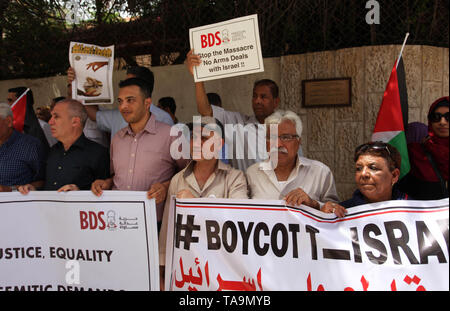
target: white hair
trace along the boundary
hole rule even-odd
[[[13,116],[13,113],[9,104],[5,103],[0,103],[0,116],[1,118],[5,118],[9,116]]]
[[[80,120],[83,129],[84,127],[88,117],[86,109],[83,104],[79,101],[74,99],[71,99],[67,98],[69,99],[65,99],[58,101],[55,105],[55,106],[61,104],[67,104],[68,109],[70,117],[78,117]]]
[[[266,125],[275,124],[279,124],[284,121],[287,120],[291,121],[295,124],[296,130],[298,136],[301,137],[302,133],[302,122],[299,116],[295,113],[291,111],[278,109],[264,120]]]

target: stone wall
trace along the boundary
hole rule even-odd
[[[339,195],[341,199],[349,198],[355,188],[353,154],[355,147],[370,140],[385,88],[391,71],[402,46],[396,45],[374,46],[353,48],[281,57],[281,80],[282,108],[292,110],[299,113],[304,123],[303,151],[309,157],[323,162],[329,166],[334,174]],[[436,99],[449,93],[449,49],[427,46],[418,46],[410,45],[405,47],[403,54],[409,105],[409,122],[419,121],[427,124],[426,117],[430,104]],[[310,108],[301,108],[302,80],[313,79],[340,78],[338,77],[352,77],[352,107]]]
[[[300,115],[304,123],[304,131],[302,137],[303,151],[306,156],[323,162],[331,168],[334,174],[340,198],[344,199],[349,197],[355,188],[353,154],[354,148],[370,139],[385,87],[401,46],[397,45],[361,47],[264,59],[265,72],[261,73],[205,82],[206,92],[216,92],[221,95],[225,109],[252,114],[251,101],[253,84],[256,79],[269,78],[277,82],[280,86],[281,108],[293,110]],[[409,107],[409,122],[417,121],[426,122],[427,109],[434,99],[449,94],[449,49],[429,46],[406,45],[403,54],[407,84]],[[155,89],[152,97],[154,102],[165,96],[173,96],[177,104],[176,114],[181,123],[192,121],[192,115],[197,115],[193,80],[183,64],[151,68],[155,74]],[[352,77],[352,106],[335,108],[301,108],[302,80],[309,79],[336,78],[341,77]],[[0,102],[6,101],[7,89],[19,85],[30,87],[34,94],[36,107],[49,104],[52,98],[66,94],[66,76],[29,80],[12,80],[0,81]],[[117,85],[120,80],[125,78],[125,71],[114,71],[113,84]],[[103,106],[102,109],[114,108],[114,106]]]

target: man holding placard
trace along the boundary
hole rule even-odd
[[[225,142],[229,148],[227,157],[233,167],[244,171],[253,164],[268,158],[265,145],[265,136],[264,119],[270,115],[278,108],[280,100],[278,87],[276,83],[268,78],[256,81],[253,86],[252,107],[254,112],[254,116],[248,116],[238,112],[227,111],[221,107],[211,105],[207,97],[203,81],[260,72],[264,70],[259,38],[257,15],[252,15],[211,25],[190,29],[190,36],[191,50],[187,55],[186,64],[195,81],[197,109],[202,116],[213,116],[225,125]],[[301,148],[298,155],[302,155]],[[214,34],[214,39],[210,34]]]
[[[252,106],[255,116],[247,116],[238,112],[228,111],[220,107],[211,105],[208,100],[203,82],[195,82],[195,93],[197,104],[197,110],[203,116],[210,116],[215,118],[224,124],[225,128],[225,141],[230,148],[227,158],[231,158],[230,165],[236,168],[244,171],[253,164],[264,159],[259,153],[264,152],[264,148],[257,148],[265,145],[265,134],[252,125],[257,124],[264,124],[264,119],[275,111],[280,100],[278,96],[278,88],[275,82],[268,80],[262,80],[256,82],[253,88]],[[192,54],[192,50],[188,53],[187,60],[187,65],[191,73],[193,73],[193,66],[199,66],[201,62],[199,55]],[[229,135],[230,125],[233,132],[236,130],[236,135],[242,139],[233,140],[233,133]],[[249,136],[255,137],[257,141],[252,143],[247,140]],[[246,137],[247,145],[237,143],[239,140],[243,142]],[[247,130],[254,134],[245,135]],[[235,149],[236,155],[232,154]]]
[[[265,159],[265,145],[264,120],[277,109],[280,101],[278,85],[274,81],[267,79],[255,81],[253,89],[252,104],[254,116],[248,116],[238,112],[227,111],[221,107],[210,105],[203,82],[195,82],[197,108],[199,113],[203,116],[213,116],[225,125],[225,141],[229,145],[234,147],[229,149],[231,153],[236,149],[236,155],[229,154],[230,162],[233,167],[244,171],[253,164]],[[188,54],[186,64],[192,75],[195,66],[201,66],[201,58],[191,50]],[[233,134],[234,130],[241,139],[233,140]],[[255,142],[250,141],[249,137],[257,137]],[[244,138],[247,143],[241,144],[236,142],[243,141]],[[297,153],[302,156],[301,147]],[[246,135],[246,131],[253,132]],[[251,125],[260,125],[256,127]]]
[[[202,66],[195,68],[193,75],[196,82],[218,79],[260,72],[264,72],[264,67],[259,36],[258,19],[256,14],[213,24],[194,28],[189,30],[190,43],[191,49],[194,49],[202,59]]]

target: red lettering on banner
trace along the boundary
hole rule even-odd
[[[406,275],[406,277],[402,280],[409,285],[412,283],[419,285],[419,284],[421,280],[418,276],[414,275],[412,279],[410,276]],[[391,283],[391,291],[397,291],[396,281],[394,279]],[[425,287],[421,285],[417,287],[416,291],[426,291]]]
[[[242,291],[256,291],[257,289],[256,284],[261,291],[263,290],[262,283],[261,278],[262,280],[261,267],[258,271],[256,278],[256,283],[254,279],[248,278],[248,279],[244,276],[242,281],[223,280],[219,272],[216,278],[219,284],[217,291],[227,290]],[[188,291],[199,291],[196,287],[190,285],[196,285],[201,286],[205,285],[203,282],[203,275],[198,258],[195,258],[195,263],[197,267],[196,275],[194,276],[192,266],[189,270],[189,274],[184,272],[183,260],[180,256],[179,264],[180,266],[181,280],[178,279],[176,275],[176,270],[174,273],[174,285],[178,288],[182,288],[188,283]],[[203,269],[207,287],[210,288],[209,269],[208,260],[205,264]]]
[[[365,279],[364,275],[363,275],[360,280],[362,284],[363,290],[363,291],[367,291],[369,284],[369,282]],[[350,287],[347,287],[343,290],[346,291],[354,291],[354,289]]]
[[[80,224],[81,230],[87,229],[89,225],[88,220],[87,222],[87,217],[88,217],[86,212],[80,211]]]
[[[193,272],[193,267],[189,268],[189,273],[184,273],[183,261],[181,256],[179,260],[181,274],[182,278],[179,281],[176,276],[176,271],[174,271],[175,276],[174,281],[176,287],[181,289],[186,285],[188,285],[187,291],[199,291],[194,285],[205,286],[209,289],[210,285],[209,276],[209,267],[207,261],[203,268],[204,274],[202,271],[198,258],[195,258],[195,265],[197,266],[196,275]],[[259,287],[259,291],[263,291],[262,281],[262,268],[259,268],[256,278],[256,283],[255,279],[243,277],[242,281],[224,280],[219,272],[216,278],[219,285],[217,291],[229,290],[232,291],[256,291]],[[407,275],[403,280],[403,282],[409,285],[419,285],[421,279],[415,275],[411,277]],[[369,287],[369,282],[363,274],[360,279],[363,291],[368,291]],[[307,291],[313,291],[313,289],[311,273],[309,273],[306,280],[307,287]],[[394,278],[390,284],[390,291],[397,291],[397,284]],[[323,284],[319,284],[316,289],[316,291],[325,291],[325,288]],[[421,285],[416,288],[416,291],[426,291],[424,286]],[[348,287],[344,287],[344,291],[355,291],[354,287]],[[203,283],[203,276],[205,276],[206,284]]]
[[[254,280],[249,278],[246,282],[246,279],[244,275],[243,280],[244,281],[231,281],[223,280],[220,275],[218,273],[217,280],[219,284],[219,289],[218,287],[217,291],[227,290],[242,291],[256,291],[256,287],[255,282]],[[258,271],[257,276],[257,283],[260,288],[261,291],[262,289],[261,278],[261,267]]]
[[[104,212],[102,211],[98,213],[98,219],[101,224],[102,225],[97,228],[100,230],[105,230],[106,226],[106,224],[103,218],[104,214]]]
[[[97,229],[101,230],[105,230],[106,226],[106,223],[104,219],[103,220],[104,213],[103,211],[96,213],[91,211],[87,212],[83,211],[80,211],[80,226],[81,230],[85,230],[88,229],[93,230]]]
[[[307,291],[312,291],[311,274],[312,273],[309,273],[307,279]],[[317,288],[316,292],[317,291],[323,291],[325,290],[322,284],[320,284]]]
[[[391,291],[397,291],[396,283],[394,279],[391,283]]]
[[[197,268],[197,276],[193,275],[192,268],[189,269],[189,274],[185,274],[184,272],[183,261],[181,257],[179,261],[180,265],[180,270],[182,275],[182,279],[181,280],[177,280],[176,276],[175,279],[175,286],[179,288],[183,288],[186,283],[190,284],[199,285],[199,286],[203,284],[203,277],[202,272],[200,266]],[[209,286],[209,270],[208,263],[207,261],[204,267],[205,275],[207,286]],[[190,291],[197,291],[196,287],[192,287],[189,284],[188,289]],[[196,265],[199,265],[200,261],[196,257],[195,260]]]
[[[409,285],[412,283],[419,285],[421,279],[415,275],[412,278],[409,276],[407,274],[403,281]],[[367,291],[369,287],[369,283],[365,278],[363,274],[360,280],[360,281],[362,285],[362,289],[363,291]],[[309,273],[306,282],[307,280],[307,291],[312,291],[311,273]],[[390,285],[391,292],[392,291],[397,291],[397,284],[395,280],[396,279],[393,279]],[[416,291],[426,291],[425,287],[421,285],[417,287]],[[324,291],[324,287],[321,283],[317,288],[316,291]],[[344,291],[354,291],[354,287],[346,287],[345,286]]]
[[[89,216],[89,227],[92,231],[93,230],[97,228],[97,217],[95,213],[90,211],[88,212]]]

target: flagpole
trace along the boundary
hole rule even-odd
[[[26,95],[26,93],[31,89],[27,88],[25,92],[11,105],[11,109],[14,107],[17,102],[19,102],[20,99],[25,95]]]
[[[401,56],[402,56],[403,51],[406,44],[407,39],[409,35],[409,33],[406,33],[406,35],[401,49],[399,55],[397,59],[396,66],[397,69],[398,63],[399,61]]]

